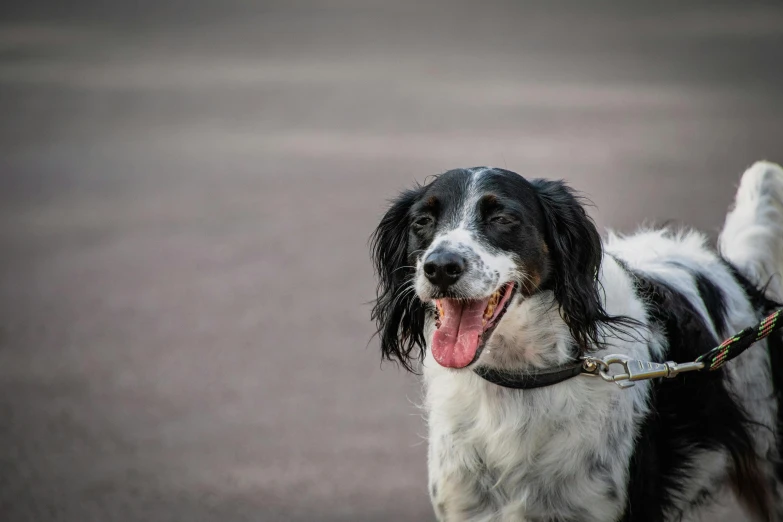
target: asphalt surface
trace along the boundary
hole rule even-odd
[[[656,2],[653,8],[630,3],[400,2],[346,0],[326,2],[169,2],[31,2],[3,8],[0,32],[0,519],[6,521],[432,521],[426,490],[425,443],[417,380],[387,364],[381,368],[367,303],[375,293],[366,242],[388,199],[414,181],[457,166],[496,165],[530,176],[563,177],[591,196],[598,225],[628,231],[643,221],[685,221],[715,234],[742,170],[756,159],[783,160],[783,5],[742,2]]]

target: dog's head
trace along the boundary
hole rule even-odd
[[[464,368],[477,360],[485,346],[493,344],[496,331],[513,308],[523,306],[526,299],[542,292],[549,292],[576,346],[582,348],[597,343],[599,323],[608,318],[602,306],[595,280],[602,257],[599,234],[575,192],[560,181],[528,180],[510,171],[492,168],[455,169],[438,176],[430,183],[402,193],[393,203],[374,232],[371,245],[374,263],[379,277],[378,293],[373,313],[378,327],[384,358],[399,360],[408,370],[429,342],[433,356],[440,365],[452,368]],[[434,318],[436,326],[431,339],[425,339],[426,324]]]

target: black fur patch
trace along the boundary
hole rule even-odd
[[[743,503],[767,519],[771,510],[768,490],[763,480],[748,428],[750,419],[725,386],[723,370],[713,372],[684,374],[673,380],[663,379],[653,382],[651,393],[651,410],[643,423],[631,462],[628,502],[623,520],[627,522],[660,522],[678,505],[693,499],[679,498],[682,483],[695,463],[694,457],[701,451],[724,450],[729,454],[733,467],[733,484]],[[699,314],[684,296],[664,283],[637,273],[632,273],[639,293],[651,311],[649,320],[665,334],[668,347],[666,359],[682,362],[690,361],[714,347],[715,340]],[[723,318],[722,300],[704,280],[699,291],[711,301],[710,316]]]
[[[783,399],[783,331],[779,331],[772,334],[768,339],[768,347],[770,358],[770,363],[773,382],[775,393],[778,403],[777,418],[778,428],[777,445],[779,451],[783,451],[783,408],[781,406]],[[783,461],[780,460],[783,455],[778,455],[778,461],[775,466],[776,475],[779,481],[783,482]]]
[[[783,395],[783,331],[778,331],[769,336],[767,341],[774,392],[779,405],[777,412],[778,435],[777,444],[779,451],[783,450],[783,410],[780,406]],[[771,300],[766,297],[764,291],[744,276],[729,263],[724,261],[733,276],[743,289],[755,310],[761,315],[766,315],[778,309],[783,308],[783,304]],[[775,466],[775,473],[779,481],[783,482],[783,461],[778,460]]]
[[[694,280],[700,296],[706,307],[708,313],[715,329],[719,335],[724,335],[727,333],[726,316],[726,307],[725,298],[720,288],[705,275],[699,272],[693,274]]]
[[[678,267],[689,273],[693,278],[700,297],[705,306],[711,321],[718,335],[722,335],[727,334],[726,329],[726,306],[725,297],[720,289],[708,276],[701,272],[693,270],[686,266],[673,260],[670,264]]]

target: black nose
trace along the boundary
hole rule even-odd
[[[424,273],[428,280],[434,285],[444,290],[458,281],[465,269],[465,259],[461,256],[453,252],[442,250],[436,250],[428,255],[425,260],[423,267]]]

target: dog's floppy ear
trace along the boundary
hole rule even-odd
[[[608,316],[601,302],[597,279],[602,257],[602,249],[600,236],[592,219],[587,215],[580,196],[563,182],[538,179],[531,182],[536,190],[543,209],[546,225],[546,243],[549,249],[553,273],[548,285],[553,291],[559,306],[561,314],[580,350],[584,351],[600,343],[599,330],[601,324],[614,322],[618,319]]]
[[[423,186],[402,193],[392,204],[371,237],[371,253],[378,278],[377,297],[372,312],[372,319],[376,321],[377,333],[380,337],[383,358],[389,360],[398,360],[408,371],[414,371],[413,362],[421,358],[425,344],[424,327],[426,310],[424,305],[417,297],[413,288],[415,270],[408,255],[409,217],[410,209],[423,191]]]

